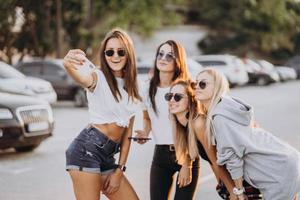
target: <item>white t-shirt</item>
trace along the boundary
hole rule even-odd
[[[155,96],[156,107],[157,109],[157,114],[154,112],[149,95],[149,88],[150,82],[148,81],[142,85],[140,94],[141,95],[143,100],[142,103],[142,108],[143,110],[147,110],[151,121],[152,134],[154,139],[154,142],[159,145],[168,144],[174,144],[174,141],[172,132],[172,128],[169,114],[168,103],[164,98],[165,94],[169,92],[170,88],[170,87],[163,88],[159,87],[157,88],[157,92]]]
[[[123,89],[124,85],[124,80],[121,78],[117,78],[118,88],[122,97],[118,103],[115,99],[111,91],[103,73],[101,70],[96,70],[97,77],[98,79],[97,84],[93,92],[87,91],[87,95],[89,111],[90,123],[95,124],[100,124],[115,123],[120,126],[124,127],[128,127],[129,123],[131,117],[135,115],[138,108],[138,102],[133,102],[128,99],[128,93]]]

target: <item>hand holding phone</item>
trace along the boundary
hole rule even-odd
[[[82,57],[82,58],[84,61],[82,65],[76,65],[77,70],[81,73],[80,74],[84,75],[88,75],[92,73],[93,69],[95,69],[96,68],[94,64],[84,56],[80,54],[78,56]]]
[[[128,137],[128,139],[132,139],[134,141],[139,141],[140,140],[141,141],[146,140],[144,141],[151,140],[151,138],[145,137]]]
[[[148,137],[148,133],[147,135],[146,132],[143,130],[135,130],[136,134],[137,133],[135,137],[130,137],[130,139],[132,139],[134,141],[140,143],[138,144],[143,144],[152,139]]]

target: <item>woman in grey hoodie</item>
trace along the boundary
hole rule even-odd
[[[196,98],[201,101],[207,114],[206,131],[207,137],[211,145],[216,145],[217,149],[217,161],[218,165],[225,165],[235,184],[234,193],[238,195],[239,199],[245,199],[242,181],[245,180],[253,186],[259,189],[263,194],[265,200],[292,200],[297,199],[297,194],[300,190],[300,153],[294,148],[280,140],[270,133],[262,129],[253,126],[253,108],[249,105],[240,100],[227,95],[228,89],[228,83],[224,77],[214,69],[206,68],[197,75],[197,81],[195,91]]]

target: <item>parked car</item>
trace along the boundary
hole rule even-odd
[[[255,62],[257,62],[261,67],[262,72],[264,72],[268,74],[269,74],[270,78],[271,78],[270,82],[272,83],[279,82],[280,80],[280,79],[279,75],[275,69],[274,65],[271,63],[265,60],[255,60]]]
[[[141,81],[149,80],[152,77],[153,73],[154,61],[151,59],[148,59],[144,60],[140,60],[137,62],[138,80]],[[188,59],[186,60],[190,76],[191,76],[191,78],[195,80],[198,73],[203,70],[203,67],[199,63],[194,60],[190,58],[186,58]]]
[[[275,69],[279,75],[281,81],[285,81],[298,79],[297,78],[297,73],[295,69],[290,67],[284,66],[275,66]]]
[[[201,55],[192,57],[192,58],[199,63],[204,67],[210,67],[214,68],[222,73],[228,80],[231,86],[233,86],[240,85],[238,86],[244,85],[248,82],[249,78],[245,67],[243,63],[238,57],[231,55]]]
[[[46,100],[50,103],[55,103],[57,100],[57,95],[52,86],[50,82],[37,78],[26,76],[14,68],[12,66],[0,61],[0,91],[31,96]]]
[[[268,85],[269,84],[273,82],[271,75],[263,70],[261,66],[256,62],[250,59],[243,59],[243,61],[245,65],[249,78],[249,83],[252,84],[256,84],[260,86]]]
[[[41,142],[47,138],[52,135],[53,130],[54,126],[54,122],[52,110],[48,102],[40,99],[27,96],[0,92],[0,149],[13,148],[18,152],[31,151],[41,144]]]
[[[297,79],[300,79],[300,55],[298,55],[288,60],[285,65],[291,67],[296,70],[297,74]]]
[[[39,59],[34,60],[26,62],[22,62],[18,63],[15,67],[23,73],[29,75],[43,79],[49,81],[53,86],[57,94],[59,100],[70,100],[74,101],[75,105],[79,107],[87,106],[87,101],[86,94],[85,90],[70,77],[66,72],[63,66],[63,59],[44,59],[46,60]]]

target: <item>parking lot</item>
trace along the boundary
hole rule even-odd
[[[17,153],[11,149],[0,152],[0,200],[17,200],[21,199],[32,200],[59,200],[74,199],[71,182],[64,168],[65,164],[64,152],[68,145],[71,141],[87,123],[88,119],[87,109],[74,107],[72,102],[65,101],[56,103],[53,107],[55,123],[55,127],[53,136],[46,140],[35,151],[28,153]],[[300,108],[300,80],[279,84],[275,84],[264,87],[247,86],[233,89],[232,95],[243,99],[254,106],[255,116],[259,125],[272,132],[289,143],[300,151],[300,126],[299,122]],[[143,146],[133,143],[131,149],[128,159],[126,174],[139,195],[140,199],[145,200],[149,199],[149,171],[154,143],[151,141]],[[215,185],[215,180],[207,164],[202,161],[202,170],[196,199],[219,199],[214,189]],[[141,119],[141,112],[136,118],[135,129],[142,128]]]

